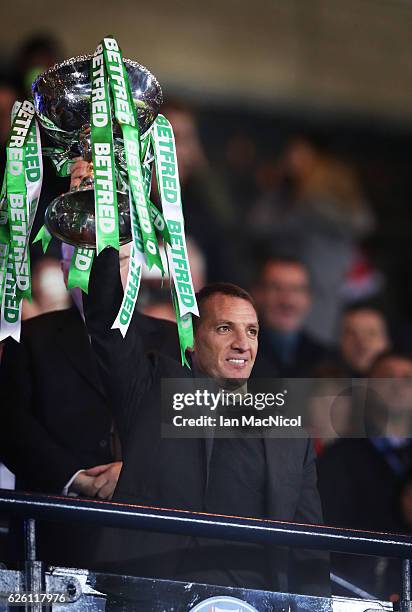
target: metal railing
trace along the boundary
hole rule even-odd
[[[144,506],[92,500],[78,499],[56,496],[0,491],[0,514],[12,518],[18,518],[26,520],[26,563],[32,564],[36,561],[35,548],[34,519],[94,524],[110,527],[116,527],[212,538],[312,549],[328,550],[333,552],[399,558],[403,560],[402,595],[400,610],[412,612],[411,593],[410,560],[412,556],[412,538],[406,535],[355,530],[316,525],[300,524],[262,519],[242,518]],[[35,572],[31,571],[32,579],[36,581]]]

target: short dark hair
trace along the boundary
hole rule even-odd
[[[251,295],[244,289],[234,284],[225,282],[217,282],[215,283],[211,283],[205,286],[199,291],[196,294],[200,317],[193,317],[193,322],[195,331],[199,324],[202,316],[202,310],[206,301],[214,295],[219,294],[242,299],[250,303],[257,313],[256,305]]]
[[[342,315],[342,319],[346,316],[350,316],[352,314],[356,314],[365,310],[372,311],[379,315],[387,322],[386,314],[384,310],[378,300],[369,299],[371,300],[359,300],[348,304],[343,308]]]
[[[265,258],[261,263],[258,274],[258,282],[262,283],[263,274],[267,267],[271,265],[292,265],[297,266],[301,268],[305,271],[309,280],[309,285],[312,286],[310,271],[306,263],[302,260],[297,257],[287,255],[279,254],[280,255],[275,254]]]

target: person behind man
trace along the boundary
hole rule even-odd
[[[402,532],[405,526],[399,510],[398,499],[402,482],[412,467],[412,447],[411,443],[412,421],[412,356],[389,351],[379,355],[370,369],[366,395],[354,399],[354,422],[353,437],[339,440],[325,450],[319,458],[319,484],[326,524],[364,530]],[[388,599],[397,587],[385,580],[385,560],[369,557],[335,555],[333,561],[336,572],[376,596]],[[402,575],[398,566],[398,576]]]
[[[339,347],[342,363],[348,372],[348,376],[365,376],[369,371],[373,363],[379,354],[389,350],[391,344],[387,324],[383,314],[380,310],[373,305],[364,303],[366,304],[356,304],[347,308],[343,314],[340,329]]]
[[[209,278],[213,281],[224,279],[225,280],[241,277],[243,270],[239,257],[241,251],[239,237],[240,228],[237,222],[237,210],[224,179],[216,170],[208,159],[202,142],[196,112],[185,103],[178,100],[169,100],[162,108],[162,112],[168,119],[172,125],[175,139],[181,189],[183,202],[190,202],[190,206],[185,209],[185,221],[192,237],[206,258]],[[218,235],[225,236],[225,240],[215,240]],[[152,195],[156,199],[155,190]]]
[[[43,493],[79,495],[92,498],[111,499],[121,469],[120,452],[114,441],[113,418],[100,380],[83,317],[81,291],[76,288],[71,290],[72,308],[48,313],[23,322],[20,344],[11,339],[7,340],[0,371],[1,408],[0,459],[16,475],[16,489]],[[95,543],[89,528],[65,528],[60,524],[54,530],[46,523],[39,534],[39,554],[43,561],[82,567],[87,564]],[[137,315],[135,325],[140,326],[145,350],[160,349],[171,355],[178,355],[177,327],[171,323]],[[66,285],[73,247],[62,244],[62,270]],[[129,244],[120,250],[120,272],[124,283],[129,259]]]
[[[263,262],[258,277],[258,283],[255,289],[255,297],[262,324],[260,335],[260,346],[253,374],[255,376],[272,378],[276,376],[293,377],[307,377],[313,369],[328,359],[331,353],[327,347],[310,336],[304,329],[305,322],[311,307],[311,290],[309,273],[307,267],[297,259],[282,257],[272,257]]]
[[[310,440],[297,437],[276,439],[263,435],[259,437],[214,438],[210,445],[200,437],[179,439],[161,436],[161,381],[168,378],[194,380],[194,376],[211,378],[224,388],[230,380],[232,387],[242,386],[251,374],[258,348],[258,318],[252,298],[241,288],[224,282],[206,286],[198,295],[200,318],[195,320],[194,350],[190,353],[191,370],[182,368],[180,364],[161,355],[145,354],[140,334],[133,328],[124,338],[110,326],[122,300],[116,252],[106,248],[94,261],[89,286],[89,294],[84,296],[86,323],[115,416],[123,451],[123,467],[114,496],[116,501],[195,511],[296,521],[302,523],[320,523],[322,519],[316,484],[315,458]],[[118,530],[118,535],[106,548],[108,562],[104,568],[126,574],[236,586],[318,594],[328,592],[328,564],[324,554],[318,552],[292,551],[226,544],[213,546],[198,539],[174,535]]]

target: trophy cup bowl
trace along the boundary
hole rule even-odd
[[[90,65],[93,55],[73,57],[54,66],[37,77],[32,86],[34,104],[37,117],[42,128],[57,147],[65,149],[62,158],[71,159],[79,156],[87,161],[91,161],[90,129],[90,100],[91,92]],[[93,181],[91,177],[86,177],[79,187],[54,199],[47,209],[45,216],[45,224],[50,233],[64,242],[80,247],[94,249],[96,244],[95,225],[95,211]],[[156,78],[143,66],[129,59],[123,59],[129,79],[131,94],[136,108],[140,133],[143,137],[150,128],[157,116],[162,102],[162,90]],[[121,189],[122,182],[118,179],[119,238],[121,245],[131,241],[131,224],[128,193]],[[121,128],[113,118],[113,129],[115,156],[118,163],[122,163],[123,158],[120,152],[123,146]]]

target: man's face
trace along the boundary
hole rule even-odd
[[[275,262],[267,264],[263,271],[260,287],[255,295],[259,309],[265,322],[268,327],[280,332],[287,333],[299,331],[311,306],[311,299],[308,274],[304,267],[298,264],[282,262]]]
[[[194,357],[196,364],[202,372],[211,377],[223,379],[247,379],[250,375],[256,356],[258,345],[258,321],[254,307],[246,300],[240,298],[217,293],[209,297],[202,306],[202,316],[195,334]]]
[[[378,394],[391,414],[410,414],[412,407],[412,361],[405,357],[392,355],[380,360],[370,373],[371,381],[371,386]]]
[[[377,356],[381,353],[389,348],[389,340],[385,322],[382,316],[379,312],[372,310],[366,309],[355,312],[349,313],[344,316],[342,327],[340,343],[341,351],[345,360],[350,367],[357,372],[362,373],[366,373]]]

